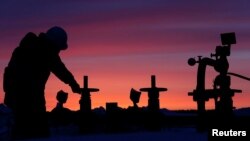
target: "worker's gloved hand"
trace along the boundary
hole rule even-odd
[[[72,90],[72,92],[81,94],[81,89],[78,83],[74,83],[70,85],[70,86]]]

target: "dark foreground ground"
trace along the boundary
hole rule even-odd
[[[24,140],[23,141],[74,141],[82,140],[93,141],[110,141],[117,140],[121,141],[125,140],[134,141],[151,141],[155,140],[159,141],[163,140],[174,141],[186,140],[187,141],[207,141],[211,135],[211,130],[213,129],[241,131],[249,131],[250,127],[250,108],[238,109],[234,111],[234,115],[231,117],[219,117],[215,111],[207,111],[203,117],[198,116],[196,110],[185,110],[173,111],[165,109],[161,109],[160,112],[149,112],[145,109],[118,109],[108,112],[102,108],[98,108],[89,113],[84,113],[76,111],[66,115],[63,115],[66,113],[54,113],[48,112],[51,136],[46,138],[35,138]],[[8,136],[4,138],[0,140],[8,140]],[[237,141],[242,141],[238,139]]]

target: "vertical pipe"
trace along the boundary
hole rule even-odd
[[[151,75],[151,87],[154,88],[156,87],[156,80],[155,75]]]
[[[88,76],[84,76],[84,88],[88,88]]]

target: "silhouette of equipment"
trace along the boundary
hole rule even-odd
[[[236,73],[229,72],[226,74],[238,77],[242,79],[250,81],[250,78]]]
[[[151,111],[158,111],[160,109],[159,100],[159,94],[160,92],[167,91],[167,88],[164,88],[156,87],[156,79],[155,75],[152,75],[151,78],[151,87],[147,88],[141,88],[140,91],[144,92],[148,92],[148,109]]]
[[[204,113],[205,111],[205,102],[212,98],[215,100],[215,109],[221,113],[225,113],[228,114],[232,113],[233,107],[233,102],[232,97],[233,97],[235,93],[240,93],[243,91],[236,89],[231,89],[230,87],[231,83],[231,79],[229,75],[227,74],[233,75],[235,74],[229,73],[228,74],[229,64],[227,57],[231,55],[230,54],[231,44],[236,44],[236,40],[234,32],[229,33],[223,33],[221,34],[221,38],[222,46],[217,46],[215,52],[215,54],[211,54],[211,58],[210,58],[199,56],[197,62],[194,58],[190,58],[187,63],[191,66],[193,66],[197,63],[198,64],[197,81],[196,89],[191,92],[188,93],[189,96],[193,96],[193,100],[197,102],[198,113]],[[206,66],[210,66],[214,67],[215,71],[219,73],[214,80],[213,89],[205,89],[205,78]],[[212,59],[213,56],[216,59]]]
[[[130,92],[130,98],[133,103],[134,107],[134,108],[138,108],[137,102],[138,104],[140,99],[141,93],[140,91],[136,91],[136,90],[132,88]]]
[[[81,98],[79,102],[80,106],[80,111],[83,112],[91,112],[91,95],[90,97],[91,92],[97,92],[100,90],[97,88],[89,88],[88,85],[88,76],[84,76],[84,85],[83,83],[84,87],[80,90],[82,90]]]
[[[68,93],[67,93],[62,90],[58,91],[56,98],[58,102],[56,107],[53,110],[52,108],[51,114],[53,122],[55,126],[67,125],[71,123],[72,117],[72,111],[69,109],[64,107],[63,104],[65,104],[68,98]]]
[[[66,103],[66,102],[68,98],[68,93],[67,93],[62,90],[60,90],[57,94],[56,98],[58,101],[58,103],[62,104]]]

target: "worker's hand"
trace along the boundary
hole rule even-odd
[[[79,85],[80,84],[75,83],[71,85],[70,84],[72,91],[72,92],[76,93],[81,94],[81,89]]]

